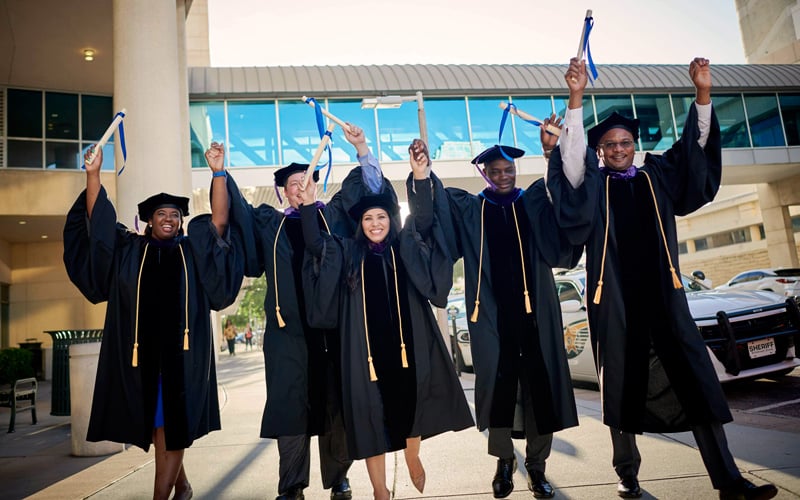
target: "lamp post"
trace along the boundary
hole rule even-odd
[[[456,318],[459,311],[455,305],[451,305],[447,310],[448,317],[451,321],[451,328],[450,341],[453,361],[457,375],[461,376],[461,364],[458,360],[457,334]]]
[[[386,109],[399,108],[404,102],[417,102],[418,112],[418,118],[420,134],[420,138],[427,144],[427,128],[422,91],[417,91],[414,96],[381,96],[362,99],[361,109]]]

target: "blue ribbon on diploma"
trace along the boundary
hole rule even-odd
[[[118,127],[119,133],[120,147],[122,152],[123,158],[123,163],[122,168],[118,171],[118,176],[120,176],[124,170],[125,166],[126,166],[127,154],[126,144],[123,124],[125,115],[123,112],[118,112],[115,116],[119,116],[122,118],[119,123]]]
[[[326,134],[332,141],[332,135],[326,131],[326,128],[321,107],[319,103],[313,98],[307,98],[305,102],[313,104],[318,132],[321,140]],[[328,153],[328,162],[321,165],[316,165],[314,170],[320,170],[328,166],[323,185],[323,192],[327,193],[327,185],[332,165],[332,150],[329,145],[325,147]]]
[[[513,159],[506,154],[501,146],[502,142],[502,138],[505,126],[508,119],[509,114],[512,109],[518,109],[515,104],[509,102],[507,106],[503,111],[500,124],[498,138],[498,145],[501,153],[506,160],[513,162]],[[542,125],[542,123],[535,120],[529,120],[522,118],[517,115],[517,117],[526,122],[538,127]]]
[[[594,86],[594,80],[598,79],[598,72],[592,58],[589,41],[590,34],[592,30],[594,22],[593,17],[586,17],[584,24],[584,37],[583,51],[586,55],[587,62],[591,76],[590,81]]]

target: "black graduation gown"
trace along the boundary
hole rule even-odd
[[[430,304],[445,307],[452,282],[452,267],[441,227],[437,221],[424,237],[417,230],[418,219],[413,214],[430,208],[411,202],[412,212],[393,245],[397,267],[404,333],[410,370],[414,370],[413,376],[394,373],[386,383],[381,381],[381,368],[376,367],[378,382],[370,381],[364,322],[364,300],[360,278],[352,278],[354,268],[358,277],[361,258],[364,253],[364,243],[323,234],[312,244],[307,236],[307,256],[303,276],[308,298],[309,321],[314,325],[325,326],[338,323],[342,345],[343,413],[351,459],[360,459],[378,455],[404,447],[400,439],[415,436],[425,439],[447,431],[459,431],[474,424]],[[394,285],[390,249],[386,248],[380,256],[370,256],[365,263],[365,289],[367,293],[367,313],[374,311],[373,298],[396,311],[389,301],[395,297],[391,291]],[[374,331],[373,324],[388,318],[369,318],[370,338],[381,334],[386,345],[375,350],[384,350],[390,359],[395,351],[395,363],[400,362],[399,344],[394,334]],[[397,431],[405,422],[400,402],[412,400],[414,405],[413,421],[406,435],[398,436]],[[397,388],[398,384],[407,383],[415,380],[415,397],[411,398],[406,390]],[[430,191],[418,187],[430,197]],[[393,399],[384,403],[384,395]],[[411,176],[407,183],[410,192]]]
[[[501,283],[494,282],[503,276],[492,271],[493,251],[502,248],[506,258],[519,262],[519,241],[517,237],[504,242],[486,242],[493,232],[486,228],[489,218],[481,224],[482,195],[473,195],[461,189],[446,188],[450,216],[444,224],[452,259],[464,258],[467,312],[468,318],[472,315],[476,297],[482,228],[485,232],[481,276],[479,315],[476,322],[468,321],[475,374],[475,390],[477,425],[480,430],[497,425],[508,426],[508,409],[516,400],[517,381],[519,376],[527,376],[539,434],[544,434],[579,425],[564,347],[562,322],[552,271],[552,267],[571,267],[580,257],[579,249],[568,244],[560,232],[545,191],[544,182],[540,180],[533,183],[515,202],[519,224],[528,226],[520,227],[525,263],[527,283],[532,310],[531,316],[524,312],[521,294],[503,308],[508,316],[500,317],[498,298],[521,284],[521,263],[517,275]],[[516,348],[522,359],[513,367],[508,367],[505,362]],[[486,212],[495,212],[499,208],[487,201]],[[498,380],[503,380],[503,386],[498,388]]]
[[[732,421],[732,417],[704,344],[690,313],[683,288],[674,288],[653,200],[645,172],[650,176],[672,262],[679,277],[678,255],[675,216],[691,213],[713,199],[719,187],[721,175],[720,126],[713,111],[709,138],[704,149],[697,144],[699,133],[696,108],[692,105],[680,140],[662,155],[647,154],[643,165],[632,180],[609,180],[610,221],[600,304],[593,303],[601,271],[606,221],[606,175],[599,170],[596,153],[587,148],[586,175],[581,190],[587,189],[591,197],[579,199],[563,173],[560,149],[556,148],[549,164],[548,186],[561,224],[573,243],[586,243],[587,288],[586,297],[591,334],[603,397],[603,420],[609,426],[633,433],[686,431],[692,424]]]
[[[142,278],[142,293],[161,288],[160,298],[167,300],[154,309],[155,297],[141,297],[139,312],[139,367],[132,367],[138,277],[144,250],[149,238],[130,231],[116,221],[116,212],[102,187],[90,219],[87,218],[85,191],[80,195],[68,213],[64,233],[64,262],[70,279],[91,303],[108,302],[87,439],[91,441],[107,440],[133,444],[147,451],[152,440],[158,373],[162,374],[166,445],[169,450],[188,448],[194,440],[220,427],[216,374],[209,311],[226,307],[234,301],[242,280],[243,272],[229,233],[220,239],[208,215],[196,216],[188,225],[188,237],[181,237],[177,243],[184,250],[188,283],[189,350],[183,350],[186,294],[183,265],[176,245],[160,248],[150,243]],[[153,271],[165,272],[169,275],[152,276]],[[159,255],[168,270],[158,266]],[[163,308],[171,308],[165,315]]]
[[[230,223],[232,230],[241,235],[243,243],[237,250],[242,252],[246,276],[257,277],[265,272],[267,285],[264,305],[266,321],[263,343],[266,376],[267,398],[262,418],[260,436],[264,438],[298,435],[317,435],[324,432],[326,402],[328,397],[339,397],[327,393],[327,363],[339,364],[339,341],[335,323],[318,329],[311,329],[306,318],[305,304],[302,299],[304,291],[297,280],[304,255],[294,250],[303,244],[292,239],[300,237],[299,220],[285,217],[283,213],[266,204],[254,208],[243,198],[230,172],[227,181],[231,197]],[[363,184],[361,167],[355,167],[348,175],[331,202],[319,211],[319,216],[324,219],[322,227],[336,234],[351,235],[355,226],[346,211],[370,190]],[[278,325],[275,305],[279,305],[284,327]],[[391,184],[384,179],[384,186],[391,190]]]

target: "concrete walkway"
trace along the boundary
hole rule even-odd
[[[150,499],[154,474],[153,454],[133,448],[105,457],[71,457],[70,417],[50,417],[49,382],[40,386],[39,423],[32,427],[28,412],[18,416],[16,433],[7,434],[9,410],[0,411],[0,499]],[[260,352],[239,353],[234,357],[222,355],[218,364],[223,429],[199,440],[185,453],[185,466],[197,499],[269,499],[277,496],[278,454],[275,441],[258,438],[265,393],[263,358]],[[387,457],[387,477],[395,498],[491,499],[491,483],[496,461],[486,453],[486,435],[473,428],[432,438],[423,442],[421,456],[428,475],[424,495],[415,491],[400,452]],[[610,463],[610,440],[607,428],[599,421],[599,395],[595,390],[576,389],[580,426],[557,433],[546,473],[557,492],[556,498],[591,499],[611,499],[616,498],[616,478]],[[725,426],[731,449],[744,476],[758,484],[768,481],[778,485],[780,499],[800,498],[800,421],[791,418],[757,422],[761,428],[741,424],[738,414],[735,423]],[[648,434],[638,439],[643,458],[640,479],[646,498],[717,499],[690,433],[666,435]],[[363,460],[354,464],[349,475],[356,499],[371,499],[371,489]],[[322,489],[319,474],[316,440],[312,440],[311,486],[305,490],[306,499],[328,499],[328,493]],[[520,468],[514,478],[516,487],[510,499],[534,498],[527,489],[524,468],[524,441],[515,441]],[[469,401],[473,395],[473,375],[463,374],[462,382]]]

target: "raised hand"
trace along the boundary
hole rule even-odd
[[[576,109],[582,106],[583,93],[588,81],[588,77],[586,71],[585,62],[573,56],[564,77],[570,92],[569,105],[569,109]]]
[[[317,185],[314,179],[313,173],[312,173],[305,187],[300,189],[299,196],[301,200],[301,204],[306,205],[314,205],[317,200]]]
[[[87,173],[96,173],[100,171],[102,165],[103,157],[103,153],[102,148],[97,150],[96,155],[91,163],[88,163],[87,161],[92,153],[97,148],[94,144],[88,148],[84,155],[84,163],[85,169]]]
[[[710,101],[710,93],[712,85],[712,78],[711,74],[710,63],[708,59],[698,57],[693,59],[689,66],[689,74],[696,89],[696,96],[698,104],[708,104]]]
[[[225,153],[224,144],[215,142],[212,142],[209,148],[205,153],[205,158],[210,169],[214,172],[220,171],[224,169],[224,159]]]
[[[562,118],[552,113],[551,116],[545,119],[540,127],[540,139],[543,150],[546,154],[553,150],[557,144],[559,136],[547,132],[547,127],[551,125],[560,129],[563,129]]]
[[[426,143],[420,139],[414,139],[408,148],[409,154],[409,160],[414,178],[419,180],[429,177],[431,162]]]

